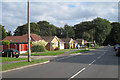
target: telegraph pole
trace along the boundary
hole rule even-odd
[[[28,0],[28,62],[32,61],[31,60],[31,47],[30,34],[30,0]]]

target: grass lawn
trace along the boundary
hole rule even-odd
[[[0,62],[4,62],[2,63],[13,61],[18,61],[23,60],[27,60],[27,58],[14,58],[4,57],[0,57]]]
[[[49,60],[43,59],[39,59],[37,60],[32,60],[31,62],[27,62],[27,61],[15,63],[7,64],[3,64],[2,67],[2,71],[3,71],[16,68],[21,67],[28,65],[39,63],[44,62]]]
[[[73,54],[83,52],[90,51],[88,50],[79,50],[77,51],[72,52],[69,54]]]
[[[92,47],[88,49],[93,49],[101,48],[101,46],[97,46],[99,47],[94,47],[92,48]]]
[[[32,52],[32,54],[30,55],[35,56],[42,56],[49,55],[47,56],[54,55],[62,54],[68,51],[75,50],[73,49],[62,49],[64,50],[52,51],[40,52]],[[27,55],[27,53],[23,54],[20,55]]]

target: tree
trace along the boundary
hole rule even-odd
[[[8,31],[7,34],[7,36],[12,36],[12,35],[11,31]]]
[[[92,33],[91,29],[92,30],[93,29],[92,22],[88,21],[84,21],[86,22],[82,22],[79,24],[74,25],[75,33],[75,38],[82,38],[86,40],[91,41]]]
[[[50,22],[44,21],[40,21],[36,24],[38,24],[38,27],[40,31],[40,35],[43,36],[52,36],[56,35],[56,26],[53,26],[55,25],[48,23]]]
[[[28,28],[27,24],[25,24],[21,26],[18,26],[16,30],[14,31],[14,35],[17,36],[21,36],[25,34],[27,34]],[[31,24],[30,22],[30,26],[31,30],[30,28],[31,33],[38,34],[39,36],[40,32],[39,29],[37,25],[37,24],[32,22]]]
[[[104,19],[97,17],[99,18],[97,18],[92,21],[93,25],[94,30],[95,28],[95,35],[94,39],[97,43],[102,45],[108,35],[109,35],[112,28],[111,24],[108,20]]]
[[[89,33],[88,32],[84,32],[83,34],[83,38],[88,41],[89,41],[90,37],[91,37]]]
[[[0,41],[2,39],[3,40],[7,35],[6,30],[5,32],[4,26],[0,25],[0,31],[3,31],[1,32],[0,33],[1,34],[3,35],[1,36],[0,37],[1,38]]]
[[[74,30],[73,30],[72,26],[70,26],[66,24],[64,27],[64,30],[63,35],[66,37],[74,38],[75,34]]]
[[[110,33],[107,37],[104,43],[104,45],[110,44],[111,45],[120,44],[120,23],[118,22],[113,22],[112,24],[111,22],[112,28],[112,29]]]
[[[62,28],[56,27],[56,36],[60,38],[65,38],[65,35],[63,35],[64,33],[64,29]]]

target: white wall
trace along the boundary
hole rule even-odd
[[[64,49],[64,43],[60,43],[60,49]],[[63,45],[62,46],[62,44],[63,44]]]

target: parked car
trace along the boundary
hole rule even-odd
[[[116,56],[120,56],[120,48],[119,46],[117,51]]]
[[[118,45],[117,43],[114,47],[114,50],[117,51],[118,49],[118,47],[120,47],[119,43]]]
[[[1,52],[3,57],[14,57],[18,58],[20,54],[19,53],[16,49],[7,49],[5,50],[4,50]]]

